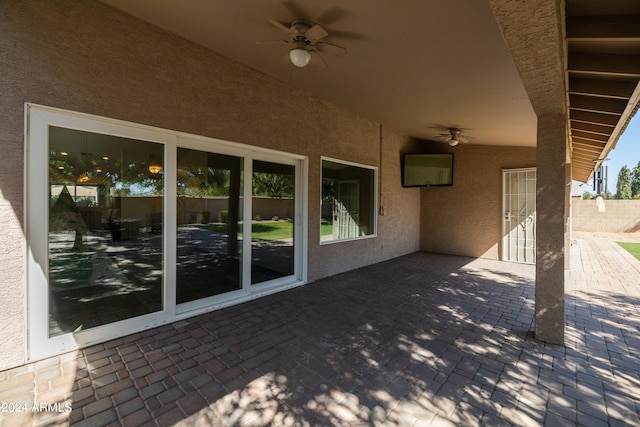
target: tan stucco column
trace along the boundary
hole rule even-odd
[[[564,294],[565,266],[566,182],[566,147],[567,141],[566,116],[559,114],[545,114],[538,117],[537,140],[537,232],[535,300],[535,335],[537,339],[555,344],[564,344]]]

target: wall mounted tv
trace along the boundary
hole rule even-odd
[[[453,153],[447,153],[445,154],[405,154],[403,158],[402,168],[402,183],[403,187],[418,187],[451,186],[453,183]]]

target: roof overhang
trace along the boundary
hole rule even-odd
[[[612,150],[638,108],[640,101],[640,2],[596,2],[580,0],[568,0],[566,10],[566,71],[569,139],[573,179],[584,182],[588,181],[595,170]]]

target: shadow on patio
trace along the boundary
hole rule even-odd
[[[638,424],[639,338],[638,299],[612,294],[603,299],[585,298],[577,292],[567,298],[567,347],[549,346],[532,339],[534,266],[422,253],[417,253],[322,280],[313,284],[126,337],[36,364],[4,379],[17,385],[11,400],[71,402],[72,413],[11,414],[16,418],[33,424],[68,420],[79,425],[403,425],[511,425]],[[30,390],[17,379],[32,374]],[[4,425],[12,425],[7,414],[3,414]]]

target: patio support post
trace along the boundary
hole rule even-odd
[[[566,197],[567,168],[566,147],[567,142],[566,115],[549,113],[538,116],[537,141],[537,232],[535,302],[535,335],[537,339],[554,344],[564,345],[564,304]]]

